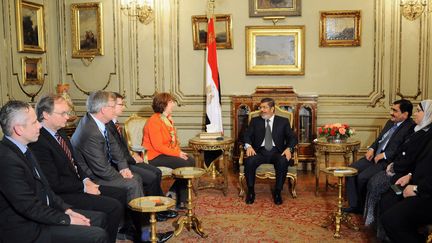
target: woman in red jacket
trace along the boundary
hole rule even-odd
[[[182,167],[195,166],[195,160],[180,149],[176,131],[171,115],[175,104],[175,99],[168,93],[159,93],[154,97],[152,105],[153,110],[155,113],[148,119],[144,128],[143,142],[143,146],[147,151],[147,157],[151,165],[156,166],[164,166],[174,169]],[[183,179],[176,179],[173,185],[170,189],[171,192],[175,192],[177,196],[177,207],[184,207],[187,197],[187,181]]]

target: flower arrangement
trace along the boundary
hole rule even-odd
[[[334,124],[325,124],[325,125],[318,128],[318,133],[320,137],[325,137],[329,140],[330,139],[338,139],[345,140],[349,137],[353,135],[356,131],[348,125],[346,124],[336,123],[332,123]]]

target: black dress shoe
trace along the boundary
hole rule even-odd
[[[136,234],[136,230],[134,226],[132,225],[128,225],[130,226],[122,226],[118,231],[117,236],[117,240],[132,240],[134,239]]]
[[[361,209],[357,207],[345,207],[347,208],[342,208],[342,212],[356,214],[361,214],[363,213]]]
[[[167,217],[163,214],[161,212],[157,212],[156,215],[156,219],[158,222],[162,222],[167,220]]]
[[[283,202],[282,198],[280,193],[275,193],[274,196],[274,203],[277,205],[281,205]]]
[[[158,243],[162,243],[167,241],[173,236],[174,232],[175,231],[170,231],[162,233],[157,233],[157,241]],[[149,243],[152,241],[141,241],[144,243]]]
[[[166,210],[168,211],[163,211],[159,212],[159,214],[166,217],[167,218],[176,218],[178,216],[178,212],[177,212],[173,210]]]
[[[251,193],[248,192],[246,196],[246,201],[245,199],[246,204],[253,204],[255,199],[255,193],[251,192]]]

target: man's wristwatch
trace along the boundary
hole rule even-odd
[[[417,185],[416,185],[414,186],[413,187],[413,191],[417,196],[418,192],[417,189]]]

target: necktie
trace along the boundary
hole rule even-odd
[[[379,143],[378,149],[377,150],[377,154],[383,152],[386,147],[386,146],[392,135],[396,129],[397,128],[397,124],[394,124],[383,136],[383,137]]]
[[[107,149],[108,162],[111,163],[112,163],[112,158],[110,144],[108,134],[108,129],[105,125],[104,136],[105,140]]]
[[[73,158],[72,155],[72,154],[65,140],[57,133],[55,133],[55,136],[61,147],[65,153],[72,165],[74,169],[74,170],[78,177],[79,177],[78,171]]]
[[[39,173],[37,162],[33,155],[29,149],[27,149],[27,150],[24,154],[28,161],[31,162],[34,172],[35,170],[36,177],[42,181],[43,181],[46,179],[41,177],[43,176]],[[42,202],[45,201],[46,201],[46,203],[49,207],[49,198],[47,192],[46,192],[44,183],[40,183],[42,184],[42,193],[37,194],[37,195]]]
[[[115,125],[116,129],[120,136],[121,138],[122,136],[122,129],[121,125],[116,122]]]
[[[273,148],[272,141],[272,137],[270,125],[270,121],[268,118],[266,121],[267,123],[265,133],[264,146],[267,151],[269,151]]]

